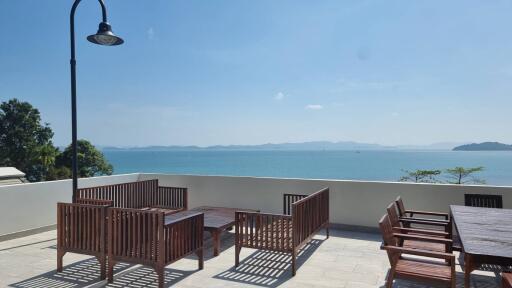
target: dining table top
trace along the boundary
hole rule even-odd
[[[463,252],[475,255],[494,257],[507,258],[512,259],[512,209],[506,209],[486,208],[451,205],[450,208],[451,215],[462,244]]]

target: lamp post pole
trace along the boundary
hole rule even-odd
[[[72,123],[72,202],[76,203],[77,198],[78,178],[77,147],[77,114],[76,91],[76,68],[75,45],[75,34],[74,19],[76,10],[81,0],[75,0],[71,9],[70,16],[70,38],[71,56],[70,60],[71,76],[71,101]],[[91,42],[95,44],[110,46],[122,44],[124,41],[112,33],[111,28],[107,21],[107,17],[106,8],[103,0],[98,0],[102,10],[102,21],[99,26],[98,32],[94,35],[89,36],[87,39]]]

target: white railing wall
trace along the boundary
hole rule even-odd
[[[72,186],[71,180],[63,180],[61,181],[53,181],[12,185],[0,186],[0,235],[9,234],[27,230],[53,225],[56,223],[56,202],[71,202]],[[139,178],[139,174],[120,175],[79,179],[79,187],[96,186],[135,181]]]
[[[512,187],[480,186],[468,186],[437,184],[419,184],[409,183],[327,180],[289,179],[244,177],[201,176],[151,174],[140,174],[140,180],[158,178],[160,185],[175,185],[189,188],[189,207],[204,205],[259,209],[263,212],[282,213],[282,193],[310,194],[324,187],[330,187],[330,219],[332,223],[354,226],[376,228],[378,220],[385,212],[386,206],[400,195],[404,200],[404,204],[411,209],[448,212],[450,204],[464,205],[464,194],[499,194],[503,195],[504,208],[512,208]]]
[[[350,226],[376,228],[378,219],[385,213],[385,207],[399,195],[403,197],[406,206],[414,209],[436,211],[448,211],[450,204],[464,205],[464,193],[491,194],[503,194],[504,208],[512,208],[512,187],[442,185],[355,181],[265,178],[247,177],[203,176],[155,174],[128,174],[121,175],[80,179],[79,187],[97,186],[158,178],[161,186],[177,186],[189,188],[189,208],[205,205],[258,209],[263,212],[282,213],[282,193],[310,194],[324,187],[330,187],[330,222]],[[4,186],[0,186],[0,238],[4,235],[54,225],[56,221],[56,202],[67,202],[71,201],[71,181],[65,180]]]

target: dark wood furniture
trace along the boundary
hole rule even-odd
[[[464,195],[465,199],[465,206],[477,207],[496,208],[503,208],[503,204],[502,195],[498,195],[478,194],[466,194]]]
[[[232,228],[235,224],[235,212],[242,210],[252,212],[260,212],[257,210],[232,208],[222,207],[201,206],[189,210],[166,216],[166,221],[172,221],[177,218],[185,215],[189,215],[197,213],[204,213],[204,230],[209,232],[211,234],[213,241],[213,255],[218,256],[220,252],[220,248],[221,244],[220,239],[221,233],[227,230]]]
[[[198,263],[199,269],[203,269],[203,229],[204,215],[200,213],[193,213],[167,221],[164,212],[146,211],[136,209],[108,208],[108,268],[107,277],[109,282],[113,282],[113,267],[118,262],[125,262],[149,266],[154,268],[158,276],[158,287],[164,287],[164,267],[192,253],[196,253],[198,257]]]
[[[398,215],[397,208],[395,203],[391,203],[387,208],[387,214],[394,233],[405,235],[400,238],[399,246],[406,248],[418,249],[439,252],[452,253],[452,241],[450,233],[444,231],[412,228],[403,227],[402,223],[405,219],[400,219]],[[416,223],[416,221],[424,224],[425,220],[407,219],[405,220],[410,220]],[[437,222],[432,222],[436,225],[441,225]]]
[[[449,214],[448,213],[438,212],[422,211],[416,210],[408,210],[406,209],[400,196],[399,195],[395,201],[395,202],[397,206],[400,217],[421,218],[425,218],[430,220],[431,221],[438,221],[443,220],[440,222],[448,222],[449,218]],[[432,218],[432,216],[434,217],[436,218]]]
[[[187,209],[188,203],[187,199],[188,193],[187,188],[175,187],[165,187],[159,186],[157,179],[149,180],[125,183],[101,186],[82,188],[78,189],[77,203],[82,203],[94,201],[112,201],[112,206],[120,208],[153,209],[166,209],[168,213],[179,212]]]
[[[503,274],[502,272],[502,288],[512,288],[512,273],[508,272],[504,272]]]
[[[490,264],[508,266],[512,266],[512,210],[506,209],[483,208],[451,205],[450,209],[455,228],[461,240],[462,248],[464,255],[465,287],[470,287],[470,273],[482,264]]]
[[[235,231],[235,266],[239,266],[239,255],[242,247],[290,253],[292,257],[291,269],[293,277],[296,273],[296,259],[299,249],[309,242],[314,235],[321,229],[325,228],[327,239],[329,235],[329,188],[325,188],[299,200],[291,203],[291,215],[286,215],[287,209],[285,204],[283,214],[274,214],[238,211],[236,212]],[[284,198],[285,203],[290,196],[285,195]]]
[[[444,285],[452,288],[456,288],[455,265],[455,255],[449,253],[445,253],[416,249],[408,248],[400,246],[400,242],[411,237],[411,235],[394,233],[390,220],[388,215],[384,215],[379,222],[379,227],[382,233],[383,241],[381,249],[386,250],[391,267],[386,278],[386,287],[391,288],[395,278],[417,281],[434,285]],[[406,255],[422,256],[422,258],[411,257]]]
[[[106,220],[107,210],[110,205],[95,205],[83,204],[57,203],[57,271],[62,273],[63,261],[63,256],[68,252],[90,255],[95,256],[100,264],[100,278],[105,280],[107,254],[106,239],[107,229]]]

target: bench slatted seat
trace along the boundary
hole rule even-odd
[[[97,201],[112,201],[112,206],[120,208],[128,208],[154,210],[159,210],[169,213],[173,213],[186,210],[188,205],[188,193],[187,188],[177,187],[167,187],[159,186],[157,179],[149,180],[116,184],[101,186],[81,188],[77,190],[78,194],[77,203],[81,203]]]
[[[164,287],[164,267],[193,253],[197,254],[199,269],[203,269],[203,239],[204,213],[193,213],[178,217],[170,221],[166,221],[164,212],[146,211],[138,209],[109,208],[108,215],[108,268],[107,277],[109,282],[113,283],[113,270],[115,263],[124,262],[149,266],[154,268],[158,276],[158,287]]]
[[[298,195],[284,194],[283,214],[275,214],[241,211],[237,211],[235,217],[235,266],[239,266],[239,256],[242,247],[290,253],[292,257],[292,275],[296,275],[296,257],[299,249],[306,245],[319,230],[325,228],[327,239],[329,235],[329,189],[325,188],[308,196],[304,195]],[[291,210],[291,215],[285,214]]]

